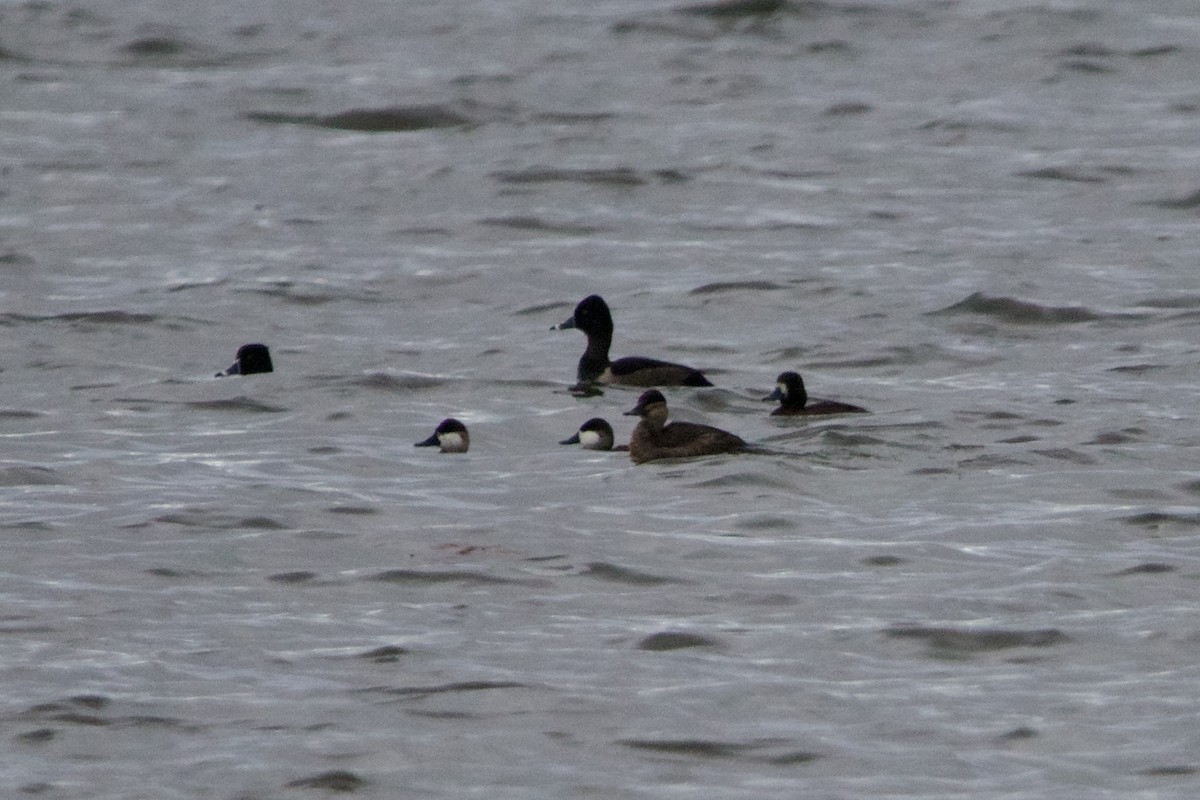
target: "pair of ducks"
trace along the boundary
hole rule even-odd
[[[734,452],[747,448],[746,442],[734,434],[712,426],[678,421],[667,424],[668,409],[665,397],[656,388],[642,393],[634,408],[624,414],[641,418],[632,435],[628,447],[616,446],[612,426],[602,418],[589,418],[574,435],[559,444],[579,444],[588,450],[628,450],[634,463],[669,458],[682,458]],[[700,371],[683,365],[640,356],[633,356],[610,361],[609,357],[613,328],[611,312],[600,295],[590,295],[577,305],[572,316],[551,330],[580,329],[587,337],[588,343],[577,369],[578,389],[601,383],[636,386],[713,386]],[[803,381],[798,373],[789,371],[778,375],[775,390],[764,401],[781,401],[772,416],[817,415],[866,412],[860,407],[835,401],[818,401],[810,405]],[[469,433],[461,421],[449,417],[441,423],[432,435],[414,446],[438,446],[442,452],[461,453],[469,449]]]

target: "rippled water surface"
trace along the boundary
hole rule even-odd
[[[1200,7],[1188,2],[746,2],[732,5],[483,3],[50,3],[0,2],[0,442],[2,793],[53,798],[491,797],[496,798],[1187,798],[1200,780],[1198,612],[1200,264]],[[635,390],[579,399],[568,392],[585,339],[576,331],[550,331],[589,293],[603,294],[616,316],[614,355],[656,355],[704,368],[716,387],[667,391],[673,417],[719,425],[756,444],[759,453],[647,464],[557,445],[590,416],[605,416],[627,440]],[[865,405],[872,414],[781,420],[761,400],[784,369],[802,371],[812,395]],[[412,447],[448,415],[470,426],[471,452],[457,457]],[[270,344],[274,374],[214,379],[242,342]]]

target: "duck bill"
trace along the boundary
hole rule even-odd
[[[779,401],[783,399],[783,396],[781,391],[777,386],[774,391],[768,395],[762,398],[763,402],[775,401]]]
[[[570,437],[559,442],[560,445],[571,445],[580,443],[580,436],[578,432]]]
[[[557,330],[574,329],[576,326],[574,315],[573,315],[564,321],[556,326],[552,326],[551,330]]]
[[[240,366],[238,361],[234,361],[226,370],[216,373],[216,377],[228,376],[241,374]]]
[[[415,447],[432,447],[439,446],[438,434],[436,432],[424,440],[414,444]]]

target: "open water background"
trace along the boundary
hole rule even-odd
[[[1190,0],[791,2],[769,15],[717,15],[663,2],[47,2],[0,3],[0,691],[0,792],[50,798],[288,798],[346,791],[367,798],[1186,798],[1200,788],[1200,425],[1200,237],[1200,6]],[[604,294],[616,314],[615,355],[654,354],[706,368],[718,389],[670,391],[674,414],[727,427],[773,453],[645,465],[556,445],[590,415],[606,416],[626,439],[634,391],[578,401],[566,394],[584,338],[548,329],[588,293]],[[781,422],[759,401],[783,369],[801,370],[812,394],[866,405],[872,415]],[[472,428],[472,452],[454,457],[411,447],[451,414]],[[272,346],[274,375],[213,380],[248,340]]]

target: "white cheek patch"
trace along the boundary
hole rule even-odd
[[[463,440],[461,434],[454,432],[444,433],[439,435],[438,440],[440,447],[447,450],[455,450],[462,449],[463,445]]]
[[[583,448],[594,448],[600,444],[600,436],[594,431],[582,431],[579,433],[580,443]]]
[[[777,383],[777,389],[782,396],[786,397],[788,396],[788,392],[786,384],[782,383]]]

